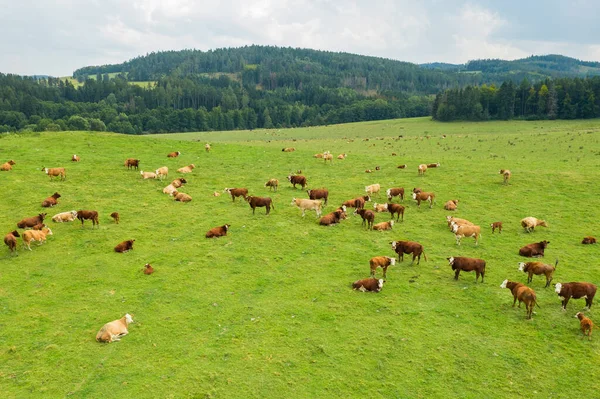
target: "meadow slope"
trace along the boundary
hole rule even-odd
[[[0,252],[0,391],[3,397],[105,397],[118,392],[124,397],[291,398],[325,397],[471,398],[538,397],[571,398],[575,386],[580,397],[595,397],[599,389],[600,342],[581,340],[575,313],[583,309],[583,300],[572,300],[564,313],[552,288],[544,289],[544,277],[535,276],[531,287],[536,290],[540,306],[531,321],[525,320],[525,309],[512,308],[510,291],[498,287],[505,278],[525,282],[527,276],[517,271],[519,246],[547,239],[546,263],[560,262],[553,282],[584,281],[600,283],[599,247],[579,244],[584,235],[599,235],[600,124],[597,120],[440,124],[419,118],[299,129],[175,134],[137,137],[103,133],[67,132],[0,136],[0,161],[16,160],[12,172],[0,172],[0,225],[4,234],[15,229],[17,220],[43,212],[41,201],[56,191],[62,195],[58,206],[48,211],[48,217],[67,210],[94,209],[100,212],[100,228],[93,231],[90,224],[48,222],[54,233],[46,244],[19,251],[18,257],[11,257],[5,245]],[[379,183],[384,187],[421,187],[438,195],[433,210],[405,198],[405,220],[389,232],[366,231],[356,215],[334,227],[319,227],[313,212],[302,218],[300,209],[290,206],[292,197],[307,198],[306,193],[287,184],[286,175],[301,168],[311,188],[328,187],[330,194],[327,213],[343,201],[361,195],[368,184]],[[388,270],[387,282],[380,294],[353,292],[349,283],[369,275],[369,258],[378,255],[395,256],[388,242],[401,238],[422,242],[429,260],[411,266],[409,257]],[[194,197],[190,204],[177,203],[161,192],[166,182],[142,180],[138,172],[125,169],[123,162],[128,156],[141,159],[141,170],[153,170],[164,165],[170,167],[169,181],[179,176],[175,169],[193,163],[197,166],[182,191]],[[444,201],[459,198],[457,215],[482,226],[483,234],[479,247],[467,238],[459,248],[445,223]],[[211,194],[226,187],[247,187],[251,194],[273,197],[275,208],[268,217],[260,207],[254,216],[245,202]],[[94,338],[100,326],[129,312],[135,317],[129,335],[116,344],[98,344]],[[487,260],[486,282],[475,284],[473,273],[463,273],[456,282],[445,258],[452,256],[471,256]],[[526,215],[548,220],[549,227],[526,234],[518,223]],[[348,159],[327,165],[312,155],[323,150],[348,154]],[[229,236],[209,241],[203,235],[210,227],[231,223]],[[67,167],[67,181],[50,181],[40,167]],[[124,254],[113,253],[116,243],[135,237],[134,251]],[[440,162],[442,166],[417,177],[418,163]],[[270,178],[280,179],[280,191],[271,194],[263,185]],[[508,168],[514,173],[509,186],[503,186],[500,168]],[[504,221],[503,234],[491,234],[490,222]],[[150,277],[140,271],[148,261],[158,271]],[[600,325],[596,303],[587,314]],[[117,210],[122,222],[116,226],[108,215]],[[170,151],[182,151],[180,158],[166,159]],[[74,152],[82,157],[80,164],[68,161]],[[378,165],[382,169],[369,175],[363,172]],[[206,141],[213,145],[210,154],[203,151]],[[280,149],[292,146],[298,150],[284,154]],[[378,214],[375,222],[389,220],[385,214]],[[373,201],[385,202],[384,194]]]

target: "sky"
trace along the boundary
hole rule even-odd
[[[173,0],[0,0],[2,36],[0,43],[0,74],[71,76],[74,70],[85,66],[121,63],[135,57],[158,51],[189,49],[207,50],[256,44],[308,48],[376,56],[417,63],[435,62],[462,63],[475,59],[496,58],[511,60],[533,55],[560,54],[588,61],[600,61],[600,25],[596,21],[600,8],[598,0],[444,0]]]

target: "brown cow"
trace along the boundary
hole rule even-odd
[[[154,269],[151,265],[152,264],[146,263],[143,270],[144,274],[149,275],[153,274],[155,270]]]
[[[387,208],[389,212],[390,212],[392,219],[395,213],[397,217],[397,222],[399,218],[401,214],[402,216],[402,222],[403,220],[405,209],[405,207],[399,204],[391,203],[387,203]]]
[[[596,244],[596,238],[592,236],[587,236],[582,240],[582,244]]]
[[[185,193],[179,192],[176,190],[172,193],[172,197],[173,196],[175,201],[184,202],[190,202],[192,201],[192,197],[189,195]]]
[[[519,249],[519,255],[527,257],[544,257],[544,251],[547,246],[550,242],[545,240],[540,242],[536,243],[529,244]]]
[[[375,218],[375,214],[373,211],[362,208],[363,209],[356,209],[354,213],[354,215],[359,214],[362,218],[362,225],[366,224],[368,229],[372,229],[374,220]]]
[[[358,209],[363,209],[366,201],[370,201],[371,199],[369,195],[364,195],[366,196],[361,196],[344,202],[341,206],[352,207]]]
[[[283,152],[294,152],[295,150],[295,148],[293,147],[285,147],[287,148],[283,148],[282,151]]]
[[[135,238],[131,240],[127,240],[120,243],[116,246],[115,245],[114,251],[120,253],[124,253],[133,250],[133,243],[135,242]]]
[[[358,280],[352,284],[353,290],[358,290],[362,292],[372,291],[373,292],[380,292],[382,288],[384,283],[383,279],[368,278],[366,279]]]
[[[393,199],[393,197],[399,196],[402,201],[403,201],[405,191],[403,187],[399,187],[397,188],[391,188],[386,191],[387,198],[390,203]]]
[[[74,154],[71,159],[72,162],[78,162],[80,161],[80,157],[78,155]]]
[[[64,167],[52,168],[41,167],[43,168],[41,170],[45,172],[50,178],[52,181],[53,177],[60,177],[61,181],[66,180],[66,171]]]
[[[57,199],[61,197],[62,196],[58,193],[56,191],[53,195],[47,198],[43,201],[41,206],[44,207],[51,207],[58,204]]]
[[[255,214],[255,208],[260,207],[266,207],[266,214],[267,216],[270,212],[271,206],[275,208],[271,198],[269,197],[265,197],[247,196],[246,199],[253,211],[253,214]]]
[[[82,226],[83,229],[84,225],[84,220],[91,220],[93,224],[93,229],[97,224],[99,229],[99,219],[98,212],[93,210],[80,210],[78,211],[77,212],[77,219],[81,220]]]
[[[394,222],[395,221],[391,220],[386,222],[381,222],[373,225],[372,229],[377,231],[381,231],[392,230],[394,223]]]
[[[397,168],[401,169],[405,169],[407,166],[408,165],[405,164],[397,166]]]
[[[433,163],[427,164],[427,168],[434,168],[439,167],[441,166],[439,162],[437,163]]]
[[[205,235],[206,238],[215,238],[219,237],[226,236],[229,228],[231,226],[228,224],[226,224],[222,226],[215,227],[209,230]]]
[[[118,212],[114,212],[109,215],[114,219],[114,220],[116,224],[119,224],[120,218],[120,216]]]
[[[511,290],[514,299],[513,304],[513,308],[518,299],[520,308],[522,302],[524,302],[526,306],[527,319],[531,319],[534,307],[537,305],[539,307],[537,303],[536,295],[534,290],[520,283],[514,282],[508,280],[504,280],[500,287],[503,288],[507,288]]]
[[[173,187],[178,188],[182,187],[184,185],[182,184],[187,184],[187,180],[184,178],[178,178],[174,180],[173,180],[171,184]]]
[[[502,222],[500,221],[496,222],[495,222],[490,225],[492,229],[492,233],[496,232],[495,231],[495,229],[497,229],[499,230],[499,234],[501,234],[502,228]]]
[[[17,230],[15,230],[5,235],[4,239],[4,243],[8,246],[11,252],[11,255],[13,252],[16,256],[17,254],[17,241],[16,237],[20,237],[20,235]]]
[[[41,230],[47,226],[43,223],[39,223],[37,224],[31,228],[33,229],[31,230]]]
[[[264,187],[269,187],[269,189],[274,191],[275,193],[277,190],[279,182],[278,179],[273,178],[271,179],[265,183]]]
[[[328,195],[329,193],[327,189],[323,188],[321,189],[317,189],[307,190],[307,193],[310,199],[313,200],[324,199],[324,204],[327,205]]]
[[[296,185],[297,184],[301,185],[303,190],[307,185],[307,180],[305,176],[299,175],[288,175],[287,179],[293,185],[294,189]]]
[[[459,200],[455,199],[457,200],[450,200],[445,203],[444,208],[446,210],[453,211],[457,209],[458,204]]]
[[[17,227],[20,228],[25,228],[30,227],[30,228],[38,224],[43,222],[46,215],[46,213],[41,213],[36,216],[28,218],[23,219],[17,223]]]
[[[0,171],[8,171],[12,170],[12,165],[15,165],[15,161],[13,160],[9,160],[0,166]]]
[[[586,308],[589,309],[591,308],[596,291],[597,287],[593,284],[585,282],[572,282],[568,283],[557,283],[555,286],[555,291],[562,300],[562,307],[563,311],[566,311],[566,307],[571,297],[572,298],[577,299],[581,298],[585,298],[586,302]]]
[[[414,189],[418,191],[414,191],[413,194],[413,199],[417,201],[417,206],[420,207],[420,203],[423,201],[428,201],[430,204],[430,208],[432,208],[433,203],[435,200],[435,194],[432,192],[424,192],[419,189]]]
[[[124,164],[128,169],[135,168],[135,170],[138,170],[140,160],[132,158],[127,158]]]
[[[370,266],[371,276],[374,277],[376,272],[376,269],[380,267],[383,269],[383,278],[386,279],[387,267],[395,265],[396,259],[392,257],[384,256],[378,256],[370,259]]]
[[[173,158],[178,157],[181,153],[178,151],[174,152],[172,152],[167,155],[168,158]]]
[[[503,175],[503,184],[508,184],[508,182],[511,176],[511,174],[510,170],[501,169],[499,172],[499,174]]]
[[[553,273],[555,272],[558,262],[557,258],[554,266],[545,264],[541,262],[519,262],[519,268],[518,270],[528,274],[527,283],[531,283],[533,275],[545,275],[546,279],[546,284],[544,288],[547,288],[550,284],[553,278]]]
[[[587,335],[589,340],[591,340],[592,330],[594,326],[593,322],[588,318],[580,312],[578,312],[575,316],[575,318],[578,318],[580,322],[580,328],[583,335],[582,338]]]
[[[234,202],[236,197],[243,197],[246,201],[247,199],[248,189],[246,188],[226,188],[222,191],[224,192],[228,192],[231,196],[232,198],[232,202]]]
[[[399,261],[403,261],[404,254],[412,254],[413,258],[411,264],[411,266],[414,262],[415,258],[419,258],[417,264],[419,264],[420,262],[421,253],[424,257],[425,261],[427,261],[427,257],[421,244],[417,242],[407,241],[391,241],[392,249],[397,253]]]
[[[328,214],[327,214],[320,219],[319,224],[324,226],[328,226],[339,223],[342,220],[346,219],[347,215],[346,214],[346,207],[342,206],[335,211]]]
[[[480,259],[476,258],[460,257],[449,257],[447,259],[450,265],[455,272],[455,277],[453,278],[457,281],[461,271],[470,272],[475,270],[476,276],[476,284],[480,274],[482,279],[482,284],[484,281],[486,263],[485,260]]]
[[[420,164],[418,167],[418,175],[423,176],[424,176],[426,171],[428,167],[427,164]]]

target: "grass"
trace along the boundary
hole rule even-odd
[[[518,248],[533,241],[550,240],[545,262],[560,260],[554,281],[599,281],[598,247],[579,244],[584,235],[598,235],[599,121],[508,122],[439,124],[421,118],[302,129],[195,133],[135,137],[101,133],[68,132],[0,135],[1,160],[15,159],[14,171],[1,173],[0,224],[7,233],[19,219],[41,213],[41,200],[57,191],[63,196],[49,215],[73,209],[94,209],[100,212],[100,229],[48,222],[54,233],[45,244],[11,258],[5,246],[0,257],[0,390],[4,397],[104,397],[116,392],[128,397],[396,397],[407,398],[456,397],[538,397],[570,398],[575,388],[581,396],[594,397],[598,389],[599,341],[580,340],[575,313],[584,307],[583,300],[572,300],[564,313],[552,288],[544,289],[544,277],[533,277],[540,306],[532,321],[525,320],[525,309],[512,308],[510,291],[498,287],[505,278],[525,282],[527,276],[517,271]],[[302,218],[299,210],[290,206],[291,197],[307,195],[286,183],[286,175],[301,168],[312,188],[327,187],[330,191],[328,212],[344,200],[361,195],[366,184],[423,188],[437,193],[437,205],[419,209],[407,198],[405,220],[389,232],[365,231],[356,216],[330,228],[318,226],[313,213]],[[388,241],[406,238],[423,243],[429,261],[411,267],[409,259],[390,268],[385,287],[379,295],[352,291],[349,283],[368,276],[371,256],[394,255]],[[125,157],[139,157],[143,171],[169,165],[171,181],[177,168],[194,162],[197,166],[183,190],[195,199],[189,204],[175,203],[160,191],[167,183],[141,180],[139,173],[122,167]],[[459,248],[445,225],[444,201],[460,198],[457,214],[482,226],[483,234],[479,247],[467,238]],[[211,194],[226,187],[244,186],[253,194],[272,197],[276,207],[268,217],[260,207],[253,216],[247,204]],[[456,282],[445,258],[452,255],[484,258],[488,262],[485,284],[475,284],[473,273],[462,274]],[[93,338],[102,325],[129,312],[135,316],[128,335],[117,344],[97,344]],[[526,235],[518,220],[531,215],[547,220],[550,226]],[[311,156],[326,149],[349,156],[329,166]],[[207,241],[203,235],[210,227],[231,223],[229,236]],[[66,166],[67,181],[50,181],[40,167]],[[113,253],[116,243],[135,237],[134,251],[124,254]],[[441,166],[418,178],[416,168],[419,163],[441,162]],[[280,191],[272,194],[262,186],[271,177],[280,179]],[[509,168],[513,174],[510,186],[501,185],[500,168]],[[504,221],[504,233],[492,235],[488,225],[496,220]],[[148,277],[140,271],[148,261],[158,272]],[[108,215],[115,210],[121,214],[121,224],[115,225]],[[170,151],[182,151],[178,159],[165,158]],[[80,163],[68,162],[74,152],[82,157]],[[596,322],[597,303],[587,314]],[[298,151],[284,154],[280,148],[294,146]],[[204,153],[204,142],[211,142],[212,152]],[[364,174],[379,164],[381,171]],[[406,162],[408,170],[395,168]],[[378,214],[375,222],[388,219]]]

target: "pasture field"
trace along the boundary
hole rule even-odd
[[[23,250],[19,239],[19,256],[11,257],[5,245],[0,252],[0,393],[5,398],[107,397],[113,395],[140,398],[436,398],[597,397],[600,389],[600,331],[582,341],[575,313],[583,309],[584,300],[571,300],[565,313],[553,288],[544,288],[544,278],[536,275],[530,285],[537,293],[539,305],[531,321],[525,319],[525,308],[512,308],[511,291],[498,287],[505,278],[525,283],[526,275],[517,271],[521,245],[548,239],[545,262],[560,261],[552,283],[576,281],[600,282],[600,246],[579,244],[584,235],[599,235],[600,122],[596,121],[460,123],[440,124],[420,118],[301,129],[130,136],[105,133],[65,132],[0,136],[0,161],[16,160],[12,172],[0,172],[0,224],[3,234],[13,230],[20,219],[41,213],[41,201],[56,191],[62,195],[57,207],[48,210],[48,223],[54,233],[46,244]],[[308,198],[302,189],[293,189],[285,176],[301,168],[311,188],[327,187],[330,192],[328,213],[345,200],[362,195],[367,184],[422,188],[438,195],[432,210],[405,197],[405,220],[389,232],[366,231],[356,215],[333,227],[319,227],[313,211],[302,219],[300,210],[289,205],[293,197]],[[428,260],[410,266],[410,257],[389,268],[386,285],[379,294],[352,291],[351,282],[369,276],[369,258],[379,255],[395,256],[389,242],[403,238],[423,243]],[[169,183],[146,179],[122,166],[127,157],[139,158],[144,172],[168,165],[170,183],[179,167],[193,163],[197,166],[182,191],[194,197],[190,204],[177,203],[160,191]],[[466,237],[459,248],[445,222],[444,201],[460,199],[456,214],[483,227],[479,247]],[[247,187],[251,194],[273,197],[275,208],[268,217],[262,207],[253,215],[247,203],[211,194],[226,187]],[[486,282],[475,284],[474,273],[463,273],[456,282],[446,260],[450,256],[478,257],[487,260]],[[102,325],[127,313],[134,315],[129,334],[116,343],[98,344],[94,337]],[[90,221],[58,224],[49,220],[52,214],[89,208],[100,212],[100,229],[92,229]],[[525,234],[518,221],[527,215],[545,219],[550,225]],[[210,240],[203,238],[207,229],[230,222],[229,236]],[[41,167],[67,167],[67,181],[50,181]],[[325,150],[349,156],[328,166],[312,155]],[[112,251],[116,243],[135,238],[134,250],[121,255]],[[417,177],[417,164],[439,162],[442,166]],[[262,185],[270,178],[279,178],[280,189],[272,194]],[[504,221],[503,234],[491,234],[490,222]],[[501,167],[514,173],[509,185],[502,185]],[[597,298],[588,316],[600,326]],[[140,271],[149,262],[157,271],[149,277]],[[122,223],[114,224],[108,215],[118,210]],[[170,151],[182,151],[180,158],[166,159]],[[69,162],[72,153],[81,155],[81,163]],[[377,214],[376,222],[389,220],[386,214]],[[210,154],[203,151],[206,141],[213,145]],[[285,154],[280,149],[293,146],[297,151]],[[383,192],[374,202],[386,201]]]

